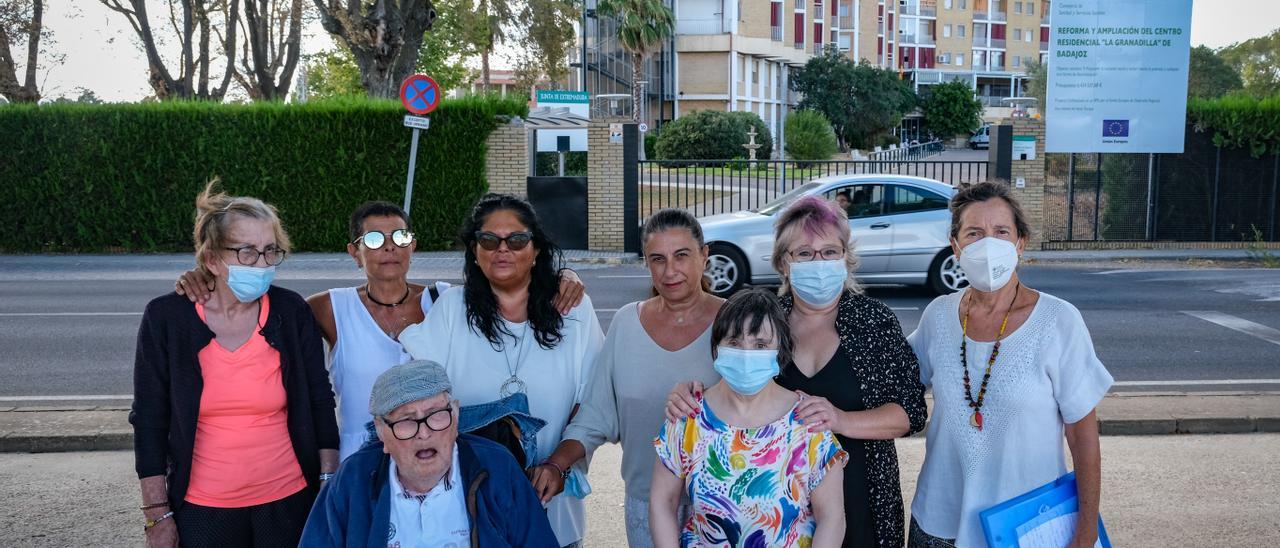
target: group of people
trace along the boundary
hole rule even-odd
[[[782,281],[780,290],[746,289],[725,300],[709,293],[704,277],[708,250],[696,218],[682,210],[662,210],[645,221],[640,239],[654,294],[618,309],[604,334],[578,275],[562,267],[561,254],[526,200],[500,194],[481,197],[459,233],[465,260],[462,286],[409,283],[407,276],[416,241],[406,213],[385,201],[363,204],[351,215],[349,252],[366,283],[304,298],[271,282],[289,252],[289,241],[273,207],[254,198],[225,196],[211,184],[196,201],[196,268],[179,279],[176,292],[151,301],[139,329],[132,422],[146,538],[149,546],[579,546],[584,538],[588,467],[594,451],[605,443],[621,443],[628,546],[984,546],[978,512],[1056,478],[1067,470],[1063,449],[1070,449],[1081,499],[1072,547],[1095,544],[1101,467],[1095,408],[1112,383],[1074,306],[1022,284],[1015,269],[1030,233],[1023,211],[1004,185],[983,183],[961,190],[952,200],[951,242],[971,287],[930,303],[915,331],[906,337],[890,307],[866,295],[855,279],[857,256],[846,210],[818,198],[801,199],[777,214],[772,262]],[[894,440],[926,429],[925,390],[933,390],[934,408],[926,432],[926,454],[906,524]]]

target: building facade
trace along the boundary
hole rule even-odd
[[[896,71],[925,94],[929,85],[956,80],[968,81],[988,109],[987,118],[1007,117],[1007,107],[1000,99],[1023,95],[1027,62],[1042,62],[1048,48],[1048,0],[666,0],[676,15],[675,33],[660,53],[650,57],[643,72],[641,118],[656,127],[685,113],[706,109],[755,112],[768,124],[776,138],[786,112],[793,108],[799,97],[788,89],[791,74],[814,56],[834,51],[853,59]],[[594,15],[595,0],[587,0],[581,27],[580,53],[574,67],[581,72],[584,89],[594,96],[631,94],[631,58],[617,46],[613,21]]]

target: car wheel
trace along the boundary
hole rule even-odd
[[[950,248],[941,251],[931,264],[927,279],[927,286],[934,292],[941,295],[949,294],[960,290],[968,286],[967,278],[961,269],[958,260]]]
[[[705,274],[709,280],[711,292],[720,297],[727,297],[743,286],[749,274],[744,255],[734,247],[726,244],[711,244]]]

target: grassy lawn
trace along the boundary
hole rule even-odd
[[[666,187],[641,184],[639,188],[639,204],[642,217],[647,212],[670,207],[687,207],[732,195],[734,192],[725,192],[708,189],[672,187]]]

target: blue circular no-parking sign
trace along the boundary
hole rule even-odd
[[[410,113],[417,115],[424,115],[429,113],[437,107],[442,95],[436,82],[427,75],[415,74],[405,79],[400,89],[400,98],[403,105]]]

